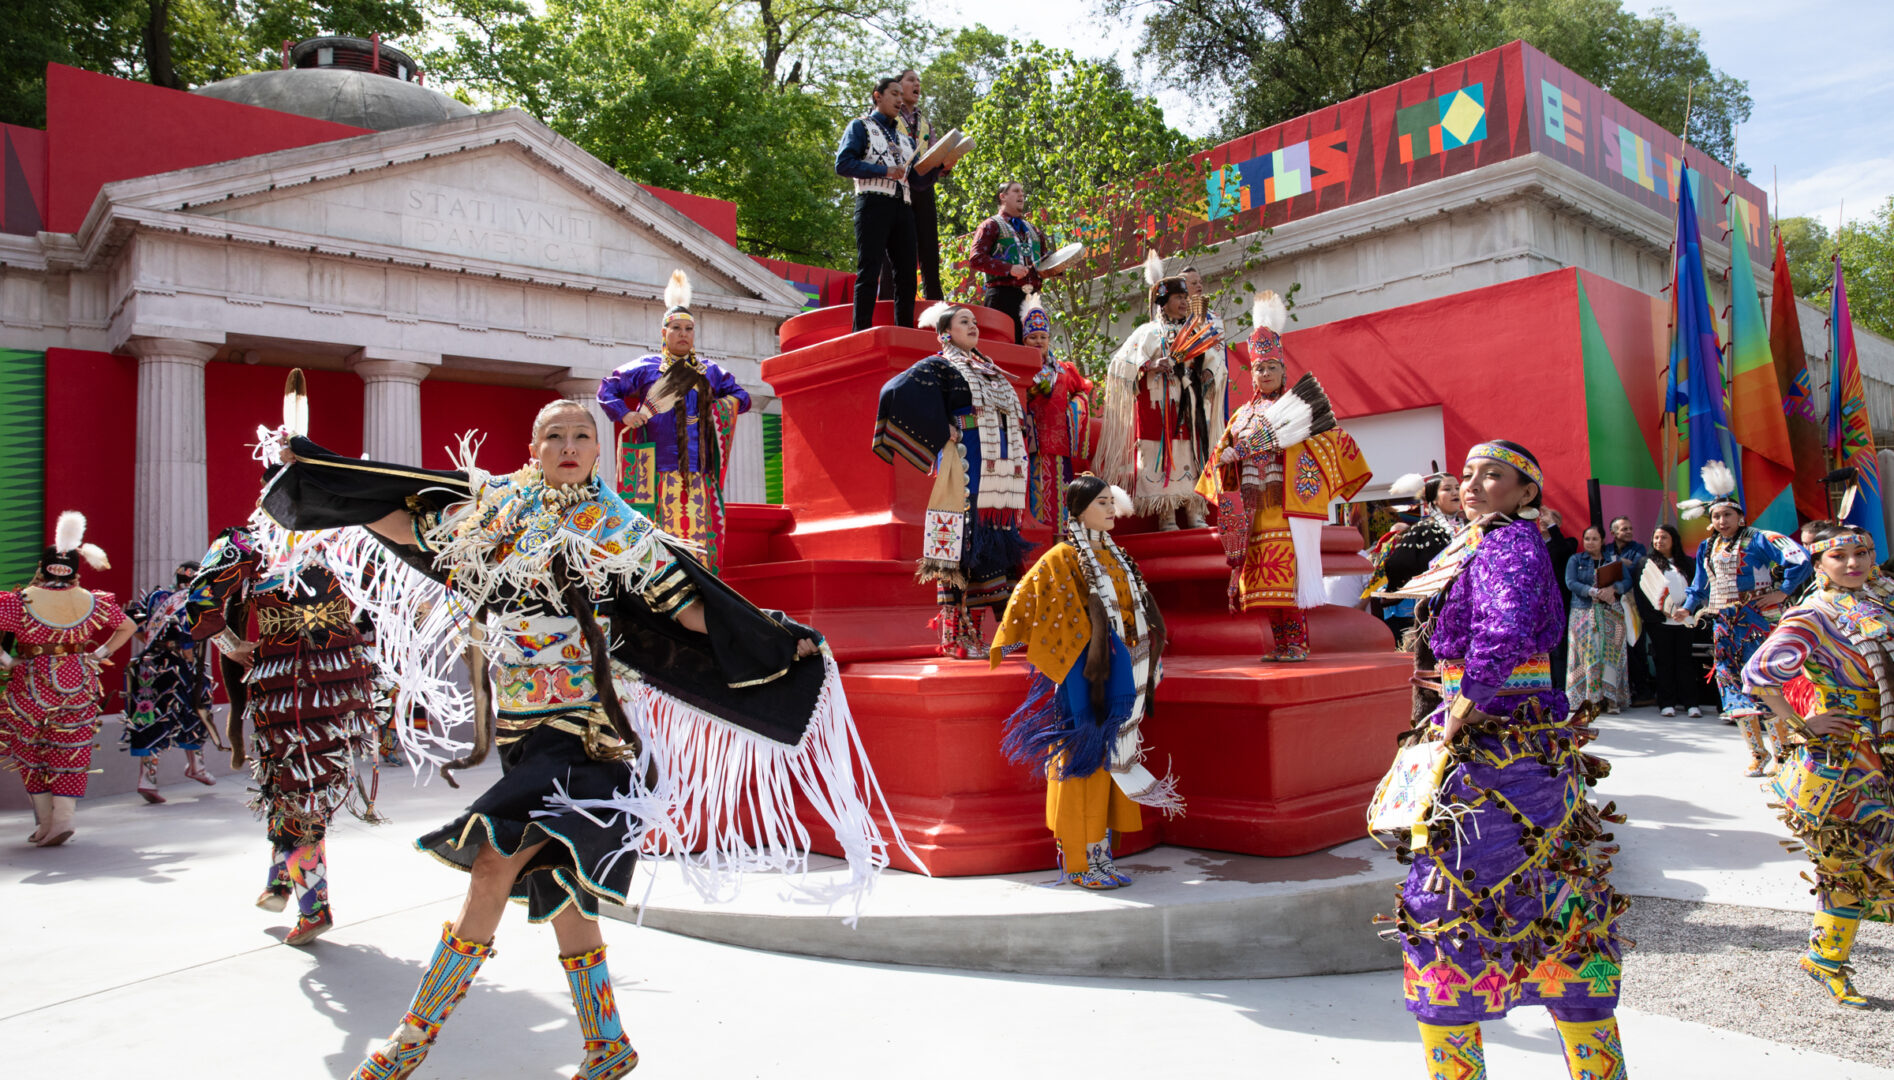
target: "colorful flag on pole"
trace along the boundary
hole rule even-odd
[[[1730,424],[1742,455],[1742,494],[1751,524],[1783,534],[1795,534],[1798,523],[1793,493],[1794,461],[1768,333],[1754,279],[1746,237],[1745,204],[1741,198],[1729,198],[1732,308],[1729,323],[1729,361],[1731,368]]]
[[[1741,461],[1725,410],[1720,348],[1714,327],[1706,288],[1691,169],[1680,174],[1675,269],[1672,286],[1673,300],[1672,338],[1669,358],[1670,374],[1665,410],[1674,417],[1678,433],[1677,463],[1684,466],[1675,480],[1678,500],[1710,500],[1702,478],[1703,467],[1711,461],[1722,461],[1737,477],[1737,495],[1743,495]],[[1685,522],[1687,533],[1703,536],[1704,518]]]
[[[1831,370],[1827,446],[1838,467],[1855,467],[1858,490],[1845,520],[1867,531],[1873,537],[1878,553],[1888,553],[1880,477],[1841,265],[1838,254],[1835,258],[1830,325],[1830,352]]]
[[[1807,362],[1794,289],[1783,239],[1778,229],[1776,236],[1770,333],[1770,344],[1794,462],[1793,492],[1797,510],[1803,518],[1814,520],[1826,519],[1831,512],[1822,478],[1829,470],[1824,455],[1824,430],[1814,402],[1815,391]]]

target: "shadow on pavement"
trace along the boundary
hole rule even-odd
[[[476,976],[468,995],[450,1016],[423,1070],[438,1076],[533,1075],[563,1062],[575,1065],[583,1053],[573,1012],[526,990],[510,990]],[[300,988],[315,1013],[327,1018],[342,1035],[340,1046],[323,1057],[330,1075],[346,1076],[393,1033],[409,1005],[435,942],[415,941],[415,960],[392,956],[373,946],[322,941],[306,950],[314,963],[300,976]],[[495,1061],[494,1042],[505,1046],[504,1061]],[[548,950],[543,962],[556,966],[555,950]]]

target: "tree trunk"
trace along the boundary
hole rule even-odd
[[[171,31],[169,25],[169,0],[150,0],[148,19],[144,29],[143,40],[148,79],[153,85],[179,90],[189,89],[178,76],[173,63]]]

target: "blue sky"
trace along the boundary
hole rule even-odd
[[[1894,194],[1894,32],[1894,3],[1846,0],[1665,0],[1663,4],[1629,0],[1627,6],[1643,15],[1664,6],[1701,33],[1705,49],[1715,67],[1748,82],[1755,108],[1738,135],[1738,158],[1751,167],[1751,179],[1770,191],[1773,171],[1781,194],[1778,215],[1812,215],[1833,229],[1840,211],[1850,219],[1865,218]],[[1129,68],[1137,34],[1131,25],[1099,24],[1087,0],[1045,0],[1033,5],[1011,0],[949,0],[934,14],[940,21],[1019,33],[1090,56],[1118,55]],[[1198,135],[1214,123],[1214,112],[1175,92],[1158,95],[1172,124]]]

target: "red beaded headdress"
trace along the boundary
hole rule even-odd
[[[1257,295],[1252,310],[1253,328],[1248,340],[1249,356],[1252,365],[1272,360],[1286,367],[1286,359],[1280,335],[1287,322],[1288,310],[1282,299],[1273,291],[1265,290]]]

